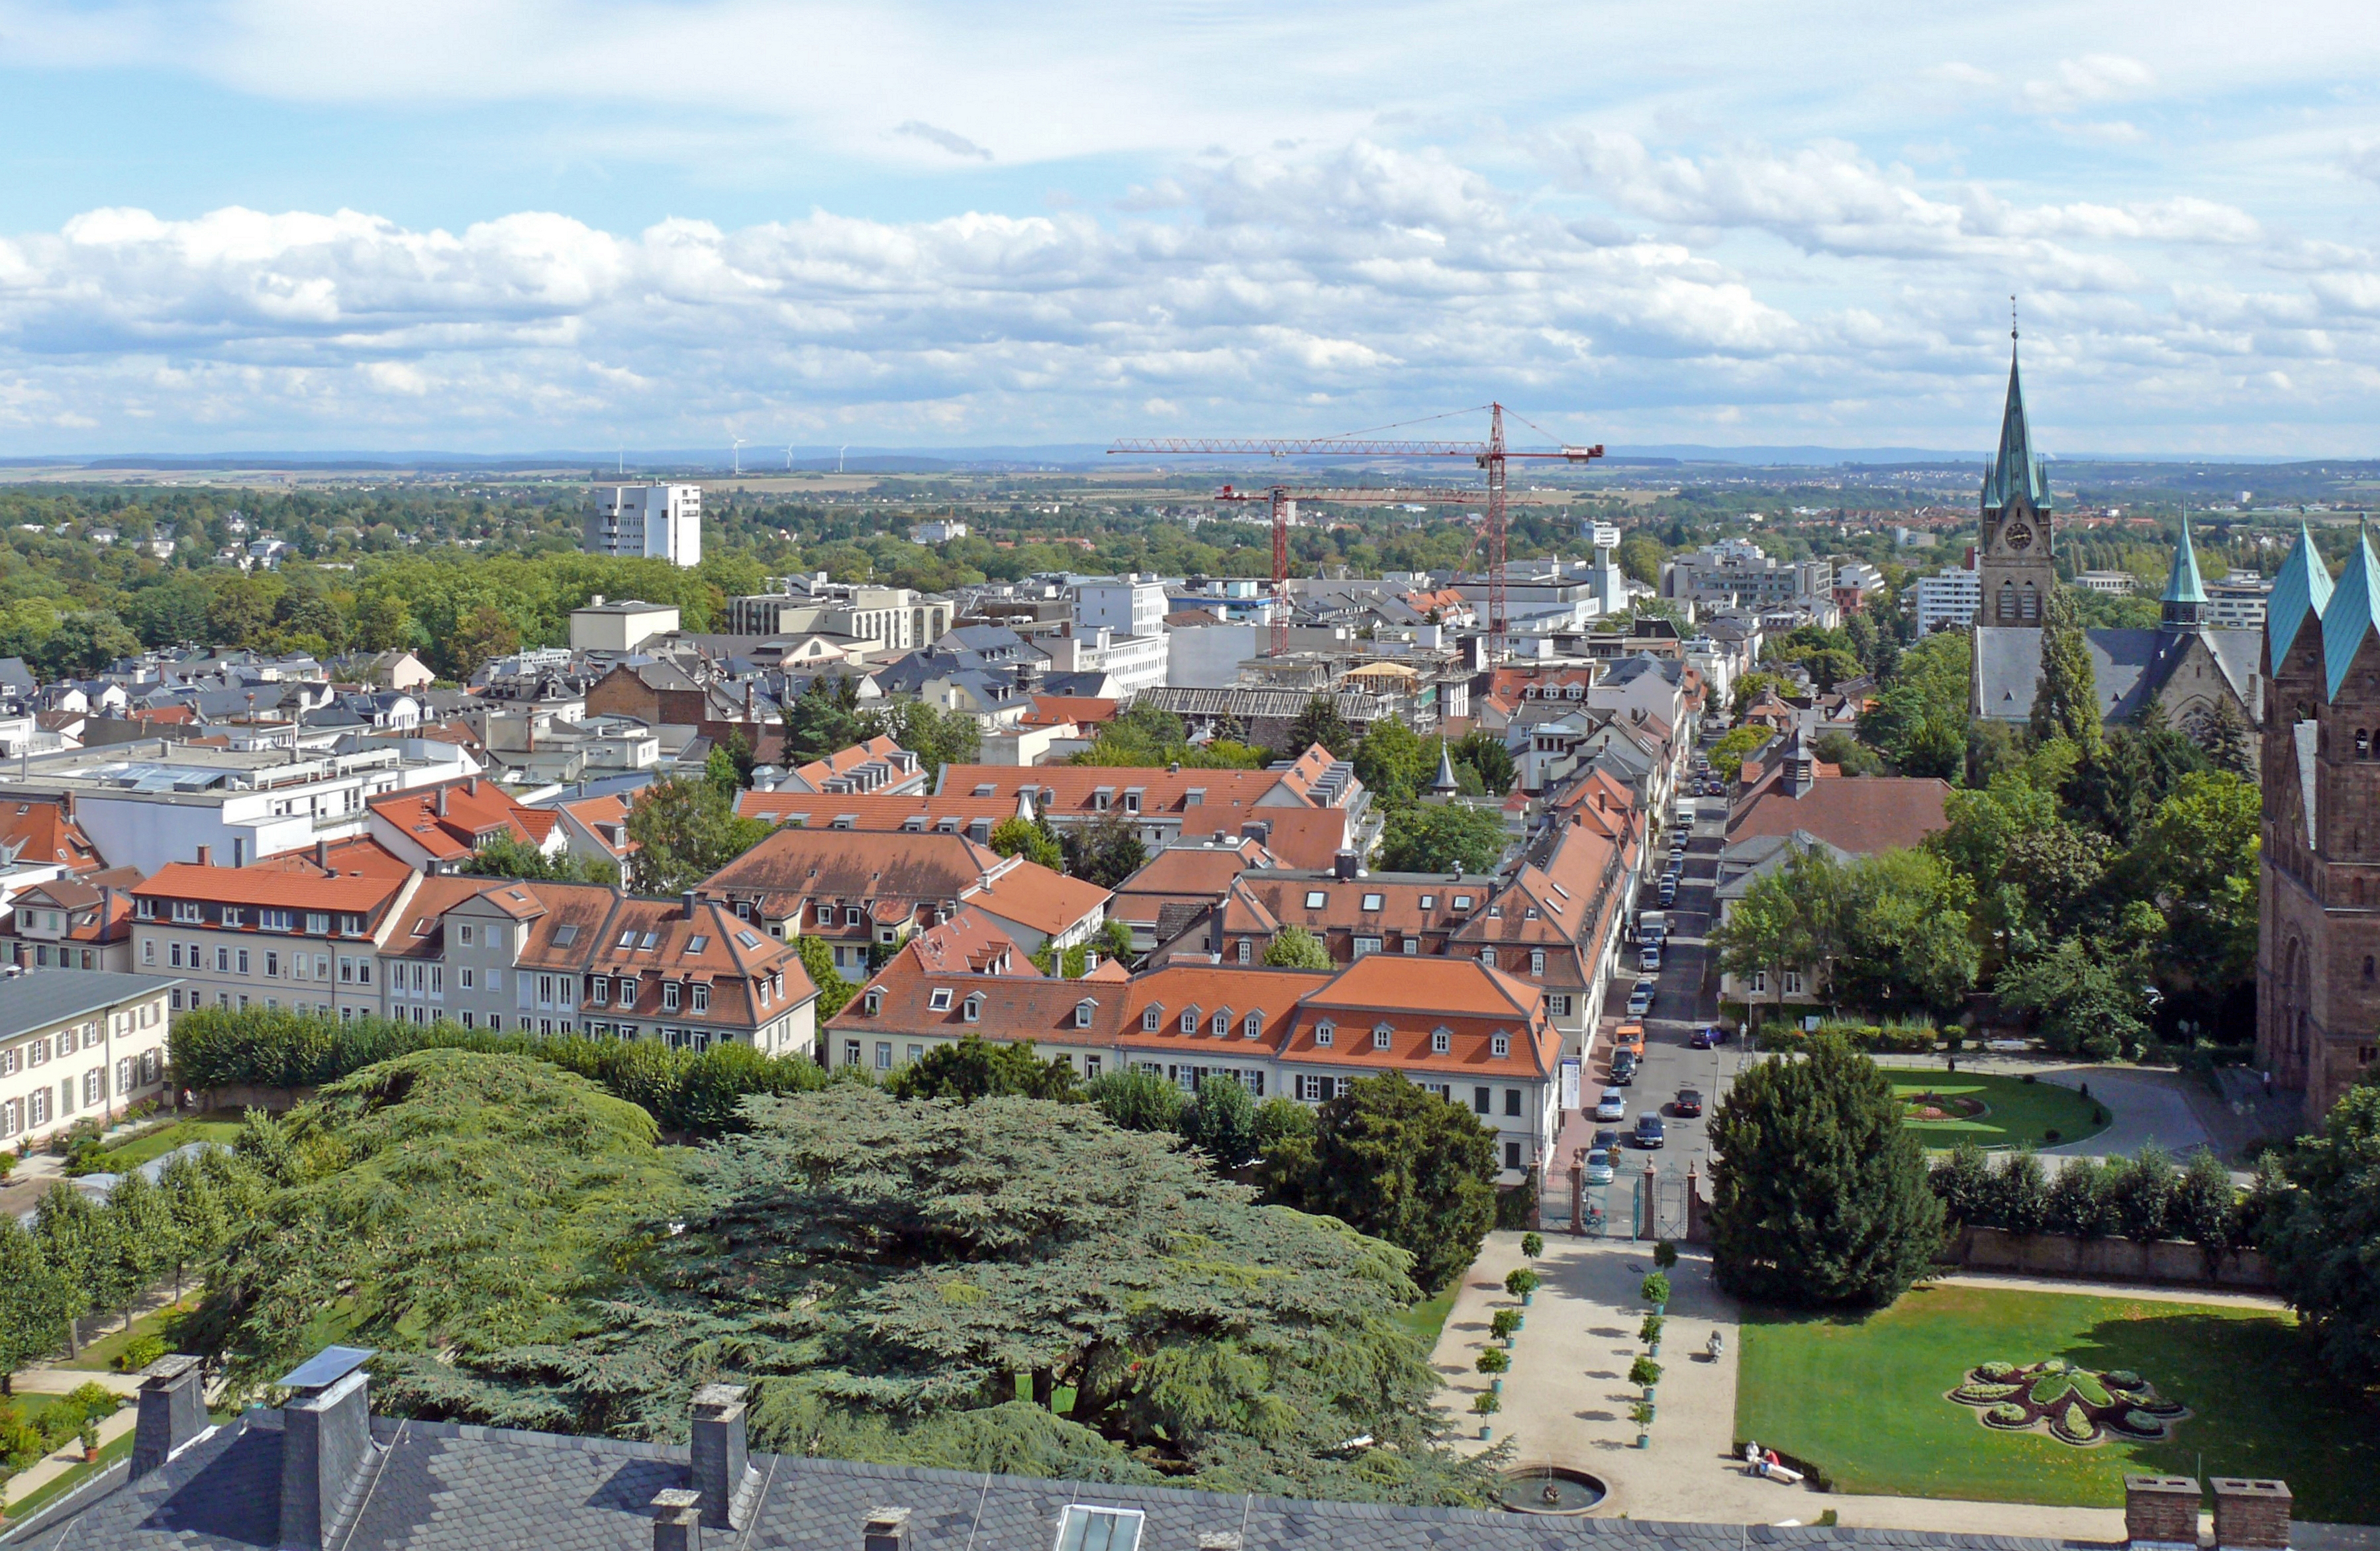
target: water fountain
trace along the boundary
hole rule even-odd
[[[1604,1483],[1590,1473],[1548,1464],[1522,1468],[1506,1474],[1500,1505],[1509,1511],[1536,1515],[1572,1516],[1584,1514],[1597,1508],[1608,1495]]]

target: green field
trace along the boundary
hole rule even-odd
[[[2126,1472],[2256,1476],[2288,1481],[2299,1519],[2328,1522],[2380,1523],[2380,1437],[2359,1401],[2313,1363],[2287,1313],[2275,1310],[1961,1286],[1913,1290],[1888,1311],[1854,1319],[1748,1311],[1743,1325],[1735,1432],[1817,1466],[1839,1492],[2120,1508]],[[2193,1412],[2165,1442],[2110,1441],[2078,1448],[2040,1435],[1991,1432],[1979,1424],[1975,1410],[1944,1398],[1973,1363],[1997,1359],[2022,1364],[2057,1356],[2095,1370],[2133,1369]]]
[[[2054,1145],[2072,1142],[2105,1130],[2108,1122],[2097,1117],[2107,1112],[2094,1100],[2068,1087],[2046,1082],[2027,1084],[2015,1077],[1983,1074],[1950,1074],[1915,1079],[1896,1069],[1888,1069],[1897,1097],[1906,1101],[1921,1094],[1979,1101],[1987,1109],[1974,1119],[1910,1120],[1905,1122],[1928,1146],[1948,1149],[1969,1140],[1986,1148]],[[2058,1133],[2055,1143],[2047,1138],[2052,1130]]]

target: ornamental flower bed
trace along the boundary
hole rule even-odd
[[[1949,1097],[1928,1092],[1912,1096],[1904,1101],[1907,1107],[1906,1119],[1929,1121],[1980,1119],[1989,1112],[1989,1106],[1980,1099],[1960,1097]]]
[[[2040,1430],[2073,1447],[2090,1447],[2113,1436],[2138,1441],[2160,1440],[2191,1413],[2183,1405],[2162,1397],[2141,1375],[2126,1370],[2093,1371],[2077,1367],[2059,1358],[2026,1365],[1992,1361],[1976,1365],[1947,1399],[1976,1409],[1983,1425],[1999,1431]]]

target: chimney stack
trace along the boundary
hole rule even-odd
[[[467,794],[476,797],[479,792],[479,777],[475,775],[466,779],[464,785]]]
[[[901,1507],[879,1507],[871,1509],[864,1522],[861,1551],[910,1551],[910,1530],[911,1509]]]
[[[2131,1551],[2197,1551],[2201,1484],[2193,1477],[2129,1475],[2124,1477],[2126,1536]]]
[[[212,851],[211,845],[201,844],[196,848],[196,857],[197,865],[203,866],[212,866]]]
[[[448,812],[448,789],[442,785],[435,794],[435,816],[442,819],[446,818]]]
[[[2214,1534],[2217,1551],[2285,1551],[2291,1542],[2291,1495],[2286,1484],[2277,1480],[2216,1477],[2209,1482],[2214,1496]]]
[[[329,856],[330,847],[327,838],[318,838],[315,857],[316,865],[328,874],[332,869]]]
[[[697,912],[697,892],[693,890],[686,890],[682,895],[683,914],[686,919],[691,920],[695,918]]]
[[[662,1491],[654,1496],[653,1551],[701,1551],[702,1540],[700,1494],[691,1489],[674,1488]]]
[[[203,1400],[203,1375],[200,1358],[175,1353],[159,1359],[143,1370],[143,1382],[139,1392],[134,1448],[130,1466],[130,1476],[136,1480],[165,1463],[174,1453],[207,1430],[209,1424]]]
[[[713,1383],[700,1387],[693,1395],[691,1452],[692,1486],[698,1494],[701,1521],[717,1528],[741,1528],[748,1511],[746,1492],[755,1474],[747,1464],[746,1387]]]
[[[297,1391],[282,1408],[283,1433],[280,1489],[280,1545],[321,1551],[331,1544],[338,1510],[372,1458],[367,1376],[361,1366],[373,1353],[372,1350],[331,1345],[278,1382],[280,1387]]]

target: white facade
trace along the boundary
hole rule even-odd
[[[1078,624],[1073,635],[1041,638],[1039,643],[1050,654],[1051,673],[1095,672],[1109,673],[1120,694],[1128,697],[1169,683],[1171,635],[1163,632],[1161,627],[1145,636],[1119,636],[1104,627],[1087,632]],[[1227,629],[1232,627],[1216,626],[1206,629]]]
[[[0,1145],[32,1145],[90,1115],[107,1124],[128,1105],[162,1096],[167,1026],[166,993],[172,982],[155,976],[57,970],[18,977],[0,988]]]
[[[600,486],[595,491],[595,511],[589,520],[585,546],[589,553],[667,559],[683,567],[695,567],[701,560],[701,487],[694,484]]]
[[[2127,596],[2134,590],[2135,579],[2130,573],[2121,571],[2084,571],[2075,576],[2074,585],[2084,590],[2114,596]]]
[[[911,542],[918,544],[931,546],[967,537],[970,530],[966,522],[954,519],[937,519],[914,526],[910,531]]]
[[[2262,629],[2265,623],[2268,599],[2274,583],[2252,571],[2235,570],[2221,580],[2205,583],[2204,588],[2208,600],[2208,623],[2216,629]]]
[[[1076,630],[1086,633],[1104,628],[1116,637],[1158,636],[1167,609],[1167,590],[1157,578],[1131,573],[1120,578],[1092,578],[1074,585]]]
[[[1982,606],[1981,576],[1973,568],[1946,567],[1934,576],[1921,577],[1914,585],[1916,624],[1920,636],[1949,626],[1971,625]]]
[[[649,603],[634,600],[609,602],[599,593],[585,607],[570,612],[570,639],[572,652],[601,650],[626,653],[653,636],[673,633],[680,629],[681,612],[675,606]]]

